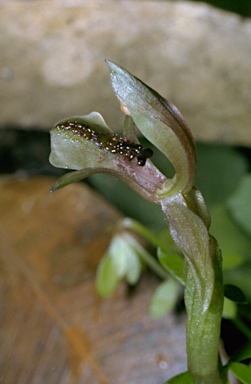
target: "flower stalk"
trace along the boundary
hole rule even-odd
[[[218,368],[218,355],[220,332],[220,328],[223,305],[223,282],[221,260],[221,253],[217,243],[214,238],[210,237],[210,254],[212,258],[213,266],[215,272],[214,287],[213,295],[210,304],[204,312],[201,311],[201,303],[197,293],[197,288],[191,270],[188,271],[185,292],[185,302],[187,314],[187,323],[186,327],[188,366],[189,370],[193,377],[195,384],[220,384],[222,381]]]

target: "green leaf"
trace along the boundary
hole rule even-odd
[[[224,146],[218,146],[202,144],[197,144],[198,164],[196,180],[196,185],[202,192],[209,209],[218,204],[225,204],[227,198],[233,193],[241,179],[248,169],[248,165],[245,157],[232,148]]]
[[[224,296],[228,298],[230,300],[239,304],[243,304],[247,303],[246,297],[240,288],[234,285],[230,284],[225,284],[224,287]]]
[[[107,253],[102,259],[100,263],[99,264],[96,275],[96,279],[95,283],[97,291],[100,296],[105,298],[111,296],[116,289],[118,285],[120,280],[120,275],[119,277],[118,272],[115,265],[114,266],[113,260],[109,253]]]
[[[211,213],[212,223],[210,231],[217,240],[222,251],[223,259],[223,269],[237,268],[236,267],[243,263],[244,260],[251,257],[251,241],[243,232],[238,225],[234,222],[227,209],[227,208],[222,205],[213,207]]]
[[[251,368],[248,366],[244,364],[238,362],[234,362],[229,365],[229,367],[230,371],[244,384],[251,384]]]
[[[164,251],[160,248],[158,248],[158,251],[157,255],[160,262],[162,266],[170,272],[181,284],[185,285],[185,281],[183,275],[184,264],[184,260],[180,255],[173,253],[168,253]]]
[[[177,300],[179,285],[176,280],[172,279],[174,278],[169,278],[169,279],[160,284],[153,294],[149,308],[151,316],[156,319],[161,318],[163,317],[173,309]]]
[[[244,230],[251,236],[251,206],[250,202],[251,190],[251,176],[250,174],[243,177],[237,189],[233,195],[229,199],[227,204],[233,217]]]
[[[167,381],[165,384],[194,384],[194,381],[192,376],[189,371],[187,371],[185,372],[180,374]]]

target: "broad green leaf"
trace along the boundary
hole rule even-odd
[[[189,371],[187,371],[185,372],[180,374],[167,381],[165,384],[194,384],[194,381],[192,376]]]
[[[234,376],[238,378],[241,382],[243,384],[251,384],[251,367],[248,366],[244,364],[238,362],[234,362],[229,365],[230,372],[231,371],[234,375]]]
[[[233,220],[230,215],[225,206],[221,205],[213,208],[211,212],[212,223],[210,231],[217,240],[222,251],[223,261],[223,270],[234,268],[242,264],[245,259],[251,258],[251,240],[243,232],[237,224]]]
[[[201,190],[207,204],[211,209],[214,205],[223,204],[227,201],[226,200],[235,190],[243,175],[247,172],[248,166],[247,162],[244,156],[239,153],[230,147],[199,144],[197,146],[198,160],[198,164],[196,180],[196,186]]]
[[[155,291],[152,297],[149,309],[150,311],[151,316],[156,319],[161,318],[171,311],[174,307],[176,302],[177,302],[177,298],[179,286],[178,282],[172,278],[169,278],[158,286],[158,287]]]
[[[225,284],[224,287],[224,296],[230,300],[239,304],[243,304],[247,303],[246,297],[240,288],[234,285],[230,284]]]
[[[171,273],[180,283],[184,285],[185,281],[183,275],[184,263],[184,259],[179,255],[175,253],[167,253],[160,248],[159,248],[157,253],[159,261],[160,261],[161,265]]]
[[[111,296],[119,284],[120,278],[117,272],[116,267],[113,263],[113,260],[109,254],[107,253],[102,259],[100,263],[99,264],[96,275],[96,283],[95,281],[97,291],[100,296],[105,298]]]
[[[251,236],[251,199],[250,201],[251,193],[251,176],[250,174],[243,177],[237,189],[233,195],[229,199],[227,205],[230,210],[231,214],[241,227]]]

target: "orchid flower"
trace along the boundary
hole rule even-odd
[[[186,259],[186,265],[184,273],[186,278],[185,299],[187,314],[187,339],[188,367],[195,383],[210,383],[217,384],[222,382],[218,370],[218,348],[223,300],[223,288],[220,250],[216,241],[209,233],[210,217],[201,193],[194,186],[197,160],[195,144],[191,132],[181,114],[174,105],[119,65],[107,60],[111,73],[112,86],[115,94],[125,115],[125,122],[121,136],[110,129],[100,114],[95,112],[85,116],[73,116],[60,121],[51,129],[51,150],[50,161],[54,166],[74,170],[60,178],[51,191],[54,191],[70,183],[78,181],[96,173],[109,173],[121,179],[145,199],[160,205],[167,219],[171,235]],[[164,154],[174,167],[175,175],[171,178],[161,173],[150,159],[153,155],[151,148],[142,148],[135,134],[134,126],[157,148]]]

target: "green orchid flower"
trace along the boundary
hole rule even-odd
[[[136,161],[127,161],[126,155],[120,156],[118,152],[109,151],[109,147],[101,144],[111,141],[112,130],[108,127],[100,114],[95,112],[85,116],[74,116],[58,122],[51,131],[52,143],[50,161],[56,167],[68,168],[83,171],[66,176],[54,187],[57,189],[67,184],[81,179],[98,172],[106,172],[122,179],[146,198],[151,201],[158,202],[165,197],[178,192],[186,193],[193,187],[196,168],[196,154],[195,145],[190,130],[176,107],[124,69],[108,60],[107,63],[111,69],[111,76],[113,89],[121,104],[122,108],[127,114],[123,131],[123,136],[129,140],[128,146],[130,151],[130,144],[139,144],[134,132],[133,126],[136,125],[146,138],[164,153],[173,165],[176,171],[174,178],[170,180],[166,177],[148,160],[142,169]],[[88,136],[84,134],[83,126],[97,133],[97,140],[88,140]],[[147,157],[147,149],[142,155]],[[75,122],[79,129],[74,128]]]
[[[50,162],[57,167],[76,170],[65,175],[55,184],[52,191],[100,172],[111,174],[121,179],[144,198],[160,205],[168,221],[170,232],[176,244],[185,256],[186,262],[184,274],[186,278],[185,299],[188,318],[187,323],[187,337],[188,367],[196,383],[208,383],[217,384],[222,382],[218,370],[218,348],[223,300],[223,290],[221,256],[217,242],[209,235],[210,219],[202,194],[194,187],[197,161],[195,144],[191,133],[181,114],[175,106],[119,65],[107,60],[111,73],[112,87],[126,116],[122,136],[115,133],[108,127],[100,114],[95,112],[88,115],[71,117],[57,122],[51,131],[51,149]],[[165,155],[175,169],[175,177],[169,178],[160,172],[150,159],[153,155],[151,148],[142,148],[135,134],[135,125],[144,136]]]

